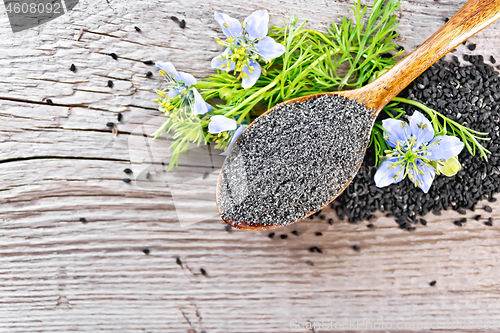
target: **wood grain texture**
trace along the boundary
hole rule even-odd
[[[428,225],[413,232],[402,231],[389,218],[379,217],[373,229],[338,221],[332,226],[318,219],[277,230],[274,239],[267,237],[269,232],[225,231],[222,220],[207,215],[207,221],[181,226],[176,211],[175,193],[160,184],[171,178],[179,185],[206,176],[207,180],[222,162],[216,157],[208,162],[206,153],[198,166],[188,159],[175,174],[164,176],[162,161],[168,160],[167,139],[159,143],[140,143],[142,126],[162,120],[154,102],[154,90],[163,86],[158,74],[148,79],[145,72],[153,69],[142,61],[168,60],[199,78],[210,74],[209,61],[222,50],[212,40],[221,33],[212,17],[214,9],[242,19],[256,9],[269,9],[274,25],[293,14],[309,19],[309,27],[324,28],[329,21],[349,12],[350,0],[271,0],[246,3],[235,1],[81,1],[72,12],[37,28],[12,34],[5,11],[0,12],[0,332],[289,332],[310,332],[314,330],[290,328],[290,321],[364,321],[420,322],[434,320],[483,320],[499,318],[500,203],[492,205],[494,213],[468,212],[468,218],[478,213],[495,218],[493,228],[472,220],[460,229],[451,223],[460,216],[451,210],[440,216],[427,215]],[[403,0],[398,15],[401,21],[400,42],[409,52],[425,40],[466,2],[461,0]],[[470,39],[478,46],[473,53],[461,45],[454,54],[482,54],[500,59],[500,50],[491,47],[500,41],[500,26],[497,22]],[[106,125],[120,112],[125,116],[115,137]],[[151,165],[158,170],[149,169],[159,186],[148,187],[144,178]],[[123,168],[133,168],[133,183],[123,183]],[[185,30],[167,18],[172,14],[188,22]],[[208,210],[204,201],[188,205],[196,214],[198,205]],[[323,253],[310,253],[312,245],[321,248]],[[107,80],[113,80],[114,88],[107,88]],[[76,74],[69,70],[72,63],[77,67]],[[118,60],[111,59],[110,52],[118,54]],[[178,186],[180,195],[185,195],[185,188]],[[44,103],[50,97],[54,105]],[[334,214],[326,210],[327,219]],[[178,256],[183,265],[175,264]],[[84,29],[78,42],[75,38]],[[335,331],[318,329],[314,332]]]

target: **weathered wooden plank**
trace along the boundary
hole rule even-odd
[[[151,156],[140,134],[143,126],[164,120],[156,108],[153,91],[163,85],[157,74],[148,79],[144,73],[154,69],[141,61],[168,60],[199,78],[210,75],[209,60],[222,50],[212,41],[221,32],[212,17],[214,9],[242,19],[256,9],[269,9],[274,25],[293,14],[309,19],[310,27],[321,28],[349,11],[350,1],[311,1],[273,0],[249,4],[233,1],[192,2],[175,1],[82,1],[72,12],[42,26],[12,35],[5,15],[0,16],[0,268],[0,332],[257,332],[312,331],[290,328],[290,321],[376,321],[416,323],[433,320],[485,320],[499,317],[498,289],[499,224],[489,227],[472,220],[460,229],[451,223],[460,216],[451,210],[440,217],[427,215],[428,225],[410,233],[400,230],[389,218],[378,218],[375,229],[336,220],[333,226],[321,220],[308,220],[276,231],[272,240],[266,232],[225,231],[219,218],[181,227],[175,208],[176,194],[163,185],[165,181],[175,183],[183,196],[193,188],[184,189],[186,181],[207,177],[201,201],[178,200],[188,213],[198,214],[200,205],[209,203],[209,182],[221,161],[217,155],[201,149],[174,173],[165,176],[161,162],[168,162],[167,140],[150,142]],[[398,14],[401,21],[400,44],[410,51],[441,26],[465,1],[404,0]],[[490,47],[500,39],[498,22],[471,39],[477,46],[475,53],[500,57],[499,49]],[[159,173],[150,187],[144,178],[125,184],[121,178],[135,178],[151,165],[150,155]],[[105,123],[115,121],[118,111],[125,116],[115,137]],[[174,14],[188,23],[183,30],[167,17]],[[494,203],[492,216],[498,221],[500,204]],[[472,53],[461,45],[455,54]],[[135,172],[130,177],[122,171],[129,166]],[[314,245],[322,249],[323,253],[309,252]],[[479,209],[466,216],[486,215]],[[119,55],[118,61],[109,57],[111,51]],[[73,62],[77,68],[76,74],[68,70]],[[79,40],[74,40],[80,29],[85,30]],[[335,217],[331,211],[325,210],[326,218]],[[107,87],[107,80],[113,80],[114,88]],[[199,270],[204,267],[208,274],[204,277]],[[359,252],[352,250],[353,245],[361,246]],[[55,105],[44,104],[49,97]],[[436,279],[434,288],[427,283]],[[178,256],[183,266],[175,264]]]

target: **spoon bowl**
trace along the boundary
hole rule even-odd
[[[352,170],[351,175],[334,195],[327,202],[296,219],[285,224],[270,225],[260,223],[258,216],[250,220],[235,221],[225,218],[221,203],[221,187],[223,183],[223,176],[225,171],[233,166],[230,157],[238,148],[241,139],[245,134],[259,119],[267,116],[287,104],[298,104],[327,95],[339,95],[363,105],[370,112],[371,124],[366,133],[360,134],[367,139],[357,148],[365,154],[371,131],[377,116],[387,103],[425,70],[438,60],[465,40],[500,18],[500,0],[470,0],[440,29],[416,49],[377,79],[369,84],[358,89],[305,96],[286,101],[275,106],[264,113],[244,130],[234,144],[222,167],[217,186],[216,194],[217,198],[217,205],[222,218],[225,222],[236,228],[248,230],[260,230],[273,229],[297,222],[311,215],[325,207],[345,190],[355,176],[361,165],[362,159]]]

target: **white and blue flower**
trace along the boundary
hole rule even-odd
[[[165,98],[160,102],[160,107],[167,111],[169,111],[180,108],[184,109],[187,116],[195,116],[202,115],[212,110],[211,105],[205,102],[203,98],[194,86],[198,81],[190,74],[182,72],[176,70],[172,63],[168,62],[157,62],[156,66],[160,71],[160,73],[170,85],[165,89],[166,95],[160,91],[156,92],[161,96]]]
[[[462,150],[464,145],[457,137],[444,135],[435,136],[435,132],[429,120],[423,116],[420,112],[416,111],[410,118],[409,124],[400,120],[392,119],[387,119],[382,121],[382,126],[385,130],[384,135],[387,144],[393,149],[386,154],[387,158],[380,166],[374,177],[375,182],[377,187],[382,187],[399,182],[407,176],[417,186],[427,193],[433,181],[436,174],[436,168],[431,164],[442,163],[457,156]]]
[[[216,68],[221,70],[239,72],[242,79],[242,87],[246,89],[252,87],[260,76],[262,71],[261,67],[258,61],[260,59],[267,62],[282,55],[285,51],[285,47],[267,36],[268,31],[269,15],[267,10],[257,10],[245,19],[243,23],[225,14],[215,12],[215,18],[227,38],[224,42],[220,38],[216,38],[219,45],[226,46],[224,53],[212,59],[212,68]]]
[[[216,142],[221,143],[225,143],[219,148],[222,148],[222,146],[227,147],[224,152],[219,155],[227,156],[230,151],[236,140],[245,128],[245,126],[241,125],[237,126],[236,120],[220,115],[217,115],[210,118],[210,122],[208,128],[209,134],[218,134],[218,139],[217,137]],[[228,139],[230,136],[231,139],[228,145],[224,141]]]

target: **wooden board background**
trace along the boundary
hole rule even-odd
[[[171,61],[179,68],[201,78],[210,74],[210,60],[222,50],[212,39],[222,34],[212,15],[215,9],[242,19],[257,9],[269,9],[274,25],[293,14],[309,19],[309,27],[324,29],[328,22],[348,13],[351,0],[261,0],[250,3],[233,0],[195,0],[152,1],[82,0],[72,12],[42,26],[12,34],[4,7],[0,5],[0,332],[325,332],[329,329],[293,329],[289,322],[345,321],[407,323],[455,320],[500,320],[499,280],[500,237],[499,204],[493,205],[494,227],[473,220],[460,229],[451,223],[459,215],[449,210],[439,217],[430,215],[428,225],[410,233],[399,229],[391,219],[379,218],[374,229],[338,221],[332,226],[318,219],[277,230],[275,239],[267,238],[268,232],[226,231],[218,218],[183,226],[179,224],[171,194],[163,187],[145,188],[136,182],[125,184],[123,168],[134,167],[134,175],[143,170],[144,145],[133,146],[142,135],[133,133],[144,123],[162,120],[153,100],[162,83],[158,75],[146,79],[145,73],[154,67],[143,64],[144,60]],[[465,0],[403,0],[398,15],[401,23],[399,43],[412,51],[464,4]],[[492,55],[500,60],[500,21],[470,39],[478,45],[475,54]],[[117,137],[105,126],[108,121],[115,121],[118,111],[125,116]],[[215,170],[202,164],[193,171],[184,168],[177,174],[196,177]],[[168,18],[172,14],[188,22],[184,31]],[[341,331],[366,331],[362,325],[356,329],[351,326]],[[310,253],[311,246],[320,247],[324,253]],[[471,53],[462,45],[455,54]],[[113,52],[120,57],[116,61],[106,54]],[[114,80],[113,90],[106,86],[107,80]],[[84,32],[79,41],[74,40],[81,28]],[[78,72],[68,71],[73,62]],[[200,275],[200,268],[206,269],[207,276]],[[361,246],[359,252],[352,250],[353,245]],[[133,26],[139,26],[143,33],[137,33]],[[85,217],[88,223],[80,223],[79,217]],[[163,145],[154,152],[162,155]],[[50,97],[55,105],[43,102]],[[385,331],[405,331],[394,327]],[[178,256],[183,266],[175,264]]]

